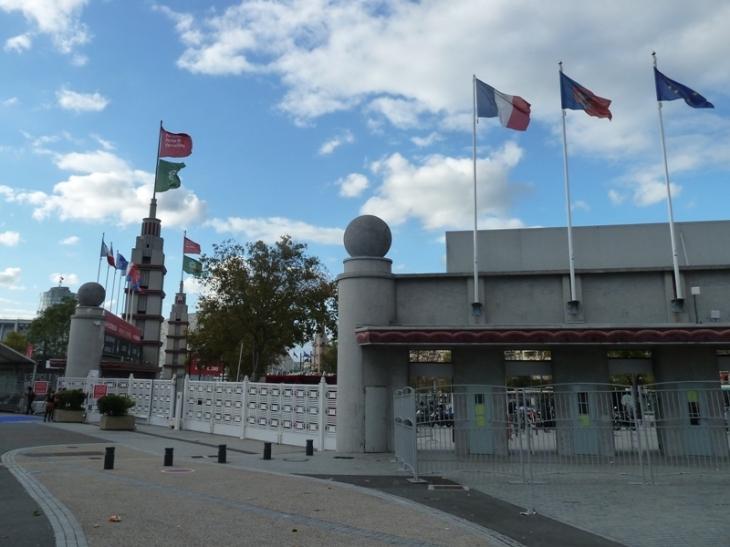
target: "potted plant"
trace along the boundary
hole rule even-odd
[[[83,423],[85,415],[84,404],[87,398],[87,394],[80,389],[62,389],[55,394],[55,409],[53,415],[54,422],[79,423]]]
[[[111,430],[134,430],[136,426],[136,417],[127,413],[136,404],[134,400],[127,395],[109,394],[99,398],[96,402],[98,411],[101,415],[100,422],[100,429]]]

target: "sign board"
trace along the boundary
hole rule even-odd
[[[28,344],[27,343],[25,356],[28,358],[32,358],[33,353],[34,349],[34,345],[32,344]]]
[[[141,345],[142,331],[133,325],[123,320],[110,312],[106,311],[104,313],[105,324],[104,327],[104,342],[102,353],[105,356],[120,358],[127,358],[133,361],[139,361],[141,354]]]
[[[48,393],[49,382],[47,381],[35,381],[34,383],[33,390],[36,394],[37,395],[44,395]]]
[[[222,376],[224,369],[224,365],[219,363],[202,366],[199,359],[196,355],[192,354],[190,356],[190,363],[188,373],[191,376],[197,375],[202,376]]]
[[[94,384],[93,387],[93,399],[98,399],[102,397],[107,395],[108,386],[104,384]]]

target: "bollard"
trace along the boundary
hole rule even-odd
[[[227,445],[223,444],[219,444],[221,445],[218,445],[218,463],[227,463],[226,460],[226,451]]]
[[[263,459],[266,460],[271,460],[271,449],[272,443],[268,442],[265,442],[264,445]]]
[[[173,448],[165,448],[165,450],[163,466],[169,467],[173,466]]]
[[[104,470],[110,470],[114,469],[115,447],[106,447],[105,451],[104,462]]]
[[[313,446],[313,440],[309,439],[310,440],[306,440],[306,448],[305,455],[309,456],[313,456],[314,455]]]

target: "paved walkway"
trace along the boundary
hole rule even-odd
[[[638,486],[623,501],[621,491],[578,484],[572,490],[558,490],[553,508],[541,492],[480,482],[477,477],[452,477],[471,490],[429,490],[429,486],[409,484],[390,455],[315,452],[313,456],[305,456],[304,448],[272,445],[272,460],[262,460],[262,442],[140,425],[135,432],[100,431],[96,425],[46,424],[37,420],[2,423],[0,418],[0,453],[9,478],[27,491],[11,505],[21,512],[14,522],[4,522],[9,513],[0,495],[0,545],[29,546],[185,545],[186,546],[291,545],[292,546],[344,545],[547,547],[552,545],[586,547],[730,546],[730,519],[717,520],[718,506],[712,507],[703,533],[690,538],[684,532],[685,508],[692,507],[691,513],[708,497],[690,481],[671,491]],[[726,514],[729,482],[710,490],[709,504],[721,503],[720,512]],[[115,447],[114,470],[103,470],[105,448]],[[520,516],[520,510],[537,499],[539,515]],[[219,444],[227,444],[227,464],[217,464]],[[174,466],[163,467],[165,448],[173,448]],[[438,487],[452,482],[437,478],[429,480]],[[0,473],[0,492],[8,484]],[[43,519],[51,533],[44,536]],[[654,523],[673,523],[660,529]]]

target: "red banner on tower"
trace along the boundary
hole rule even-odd
[[[181,158],[191,155],[193,146],[192,139],[188,134],[182,133],[171,133],[161,128],[160,139],[160,157],[168,157]]]

